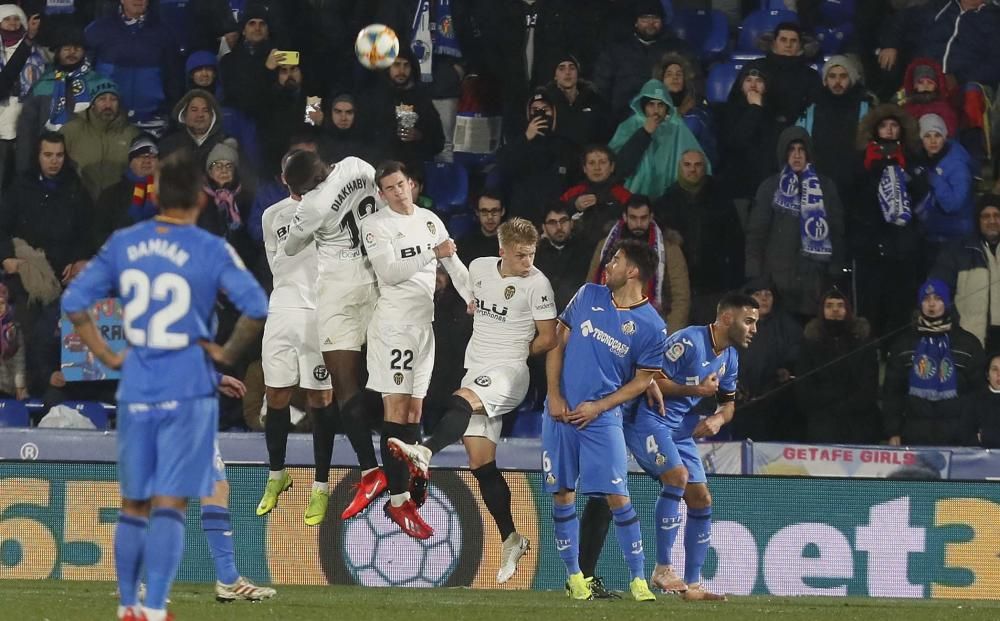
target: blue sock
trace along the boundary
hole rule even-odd
[[[644,578],[644,553],[639,518],[629,501],[624,506],[612,510],[616,534],[620,546],[631,574],[631,579]]]
[[[133,606],[137,604],[137,593],[145,546],[148,523],[146,518],[120,514],[114,537],[114,554],[120,601],[121,606]]]
[[[568,576],[580,572],[579,559],[579,523],[575,504],[562,505],[553,503],[552,512],[555,540],[559,555],[566,566]]]
[[[217,579],[224,584],[229,585],[233,584],[239,579],[239,573],[236,567],[230,515],[228,508],[215,505],[202,505],[201,512],[202,528],[206,536],[215,565]]]
[[[685,560],[684,581],[688,584],[700,583],[701,571],[710,545],[711,537],[711,527],[712,509],[709,507],[701,509],[688,509],[685,530]]]
[[[655,506],[656,538],[656,551],[657,565],[671,565],[671,551],[677,537],[682,520],[679,507],[684,491],[682,488],[667,485],[663,485]]]
[[[144,606],[154,610],[165,610],[167,597],[181,562],[184,545],[185,515],[176,509],[160,507],[153,510],[150,522],[149,534],[146,539],[145,561],[147,582],[147,591]]]

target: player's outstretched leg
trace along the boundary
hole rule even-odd
[[[311,526],[319,525],[325,518],[329,500],[329,488],[328,479],[335,435],[335,431],[339,410],[329,391],[310,391],[308,395],[309,405],[313,415],[314,480],[308,505],[304,517],[305,524]]]
[[[265,422],[265,437],[269,459],[269,475],[265,490],[256,510],[257,516],[263,516],[275,508],[280,494],[292,487],[293,481],[285,469],[285,461],[288,435],[291,429],[289,401],[292,389],[277,389],[267,388],[268,407]]]
[[[711,540],[711,522],[712,512],[711,498],[706,483],[692,483],[687,486],[684,498],[688,506],[687,517],[685,528],[685,565],[684,580],[688,587],[682,597],[687,601],[726,601],[725,595],[714,594],[704,589],[700,581],[702,568]]]
[[[629,497],[615,494],[607,494],[608,503],[611,508],[617,538],[630,572],[630,591],[634,599],[638,601],[655,601],[655,596],[650,590],[644,575],[644,564],[645,560],[639,518],[631,504]]]
[[[148,518],[149,506],[148,501],[134,501],[123,499],[122,506],[114,536],[114,554],[119,597],[118,619],[134,618],[139,603],[138,592],[148,526]]]
[[[606,588],[602,578],[596,575],[596,568],[610,527],[612,515],[607,500],[604,496],[590,496],[584,508],[582,517],[580,521],[580,543],[579,562],[582,572],[590,584],[594,599],[620,599],[620,595]]]
[[[662,487],[655,506],[656,540],[656,551],[657,563],[650,580],[653,586],[667,592],[684,592],[688,585],[672,570],[671,553],[683,520],[680,514],[680,502],[684,494],[687,480],[687,470],[682,466],[678,466],[659,475]]]

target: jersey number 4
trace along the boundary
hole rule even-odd
[[[124,307],[124,330],[127,339],[131,345],[171,350],[187,347],[190,340],[188,334],[169,331],[173,324],[187,315],[190,309],[191,301],[190,287],[186,280],[177,274],[169,273],[160,274],[150,281],[149,276],[143,272],[135,269],[127,269],[120,275],[120,290],[123,296],[130,299]],[[169,302],[150,316],[145,330],[134,326],[134,322],[148,312],[151,300]]]
[[[390,369],[399,370],[412,370],[413,352],[412,350],[408,350],[391,349],[391,354]]]

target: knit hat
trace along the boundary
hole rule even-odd
[[[932,278],[924,282],[919,289],[917,302],[919,306],[928,295],[934,294],[941,298],[946,308],[950,308],[952,304],[952,300],[950,288],[943,280]]]
[[[529,96],[528,105],[529,109],[534,102],[544,102],[554,109],[555,108],[555,104],[547,91],[543,88],[538,88]]]
[[[120,97],[119,89],[116,83],[109,79],[105,78],[96,83],[91,89],[91,101],[95,100],[102,95],[109,93],[113,94],[116,98]]]
[[[132,140],[129,148],[128,155],[129,161],[137,157],[148,154],[157,155],[160,153],[154,137],[150,134],[146,133],[141,133]]]
[[[553,72],[561,64],[565,62],[570,62],[574,64],[579,71],[581,67],[579,60],[574,54],[568,52],[564,52],[564,53],[557,55],[554,60],[553,67]]]
[[[635,5],[634,10],[634,14],[636,18],[643,16],[650,15],[656,16],[662,19],[665,17],[663,6],[659,0],[639,0]]]
[[[185,72],[188,76],[197,69],[204,67],[210,67],[217,70],[218,64],[217,58],[214,53],[204,50],[199,50],[192,53],[188,58],[185,64]]]
[[[235,167],[239,168],[238,144],[234,138],[227,138],[214,146],[209,153],[206,163],[206,170],[209,170],[213,164],[219,161],[228,161],[233,163]]]
[[[929,65],[920,64],[915,66],[912,72],[913,83],[915,84],[922,79],[928,79],[936,82],[937,76],[934,68]]]
[[[248,22],[254,19],[260,19],[266,22],[270,26],[270,12],[267,6],[256,2],[247,5],[240,17],[239,24],[240,32],[242,32]]]
[[[21,26],[26,29],[28,24],[27,16],[21,8],[15,4],[0,4],[0,21],[11,16],[17,16],[21,21]]]
[[[948,132],[947,127],[944,121],[939,115],[933,113],[929,113],[921,116],[919,120],[919,133],[921,138],[932,132],[936,132],[946,138],[948,137]]]
[[[83,30],[77,26],[73,25],[67,25],[59,29],[53,34],[50,50],[55,54],[61,48],[65,46],[77,46],[82,48],[86,48],[86,42]]]
[[[860,71],[856,62],[848,56],[842,55],[834,55],[829,58],[827,62],[823,65],[821,74],[825,83],[828,74],[834,67],[839,66],[844,68],[847,72],[852,86],[858,84],[861,79]]]

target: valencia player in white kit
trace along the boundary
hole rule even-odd
[[[434,533],[417,512],[426,491],[426,478],[415,477],[411,496],[409,474],[405,465],[390,457],[388,441],[395,438],[410,443],[420,439],[419,422],[434,363],[434,336],[432,328],[437,261],[441,262],[450,275],[456,289],[468,303],[471,298],[468,286],[468,271],[456,255],[456,247],[437,215],[414,204],[412,198],[413,185],[403,164],[390,160],[380,165],[376,178],[381,194],[388,206],[363,221],[361,230],[365,248],[378,279],[379,296],[368,332],[367,366],[369,374],[368,389],[381,393],[385,410],[381,444],[384,470],[388,479],[390,499],[385,505],[385,512],[406,534],[418,539],[427,539]]]
[[[319,344],[340,410],[341,421],[358,458],[362,479],[354,498],[342,514],[342,520],[352,517],[366,508],[371,501],[386,490],[387,480],[377,462],[369,428],[363,412],[360,384],[361,350],[378,293],[374,272],[360,242],[360,226],[378,211],[373,167],[357,157],[348,157],[331,167],[326,166],[315,153],[301,152],[292,156],[285,167],[286,180],[318,178],[323,180],[299,202],[284,246],[286,254],[294,256],[315,243],[318,259],[318,278],[316,288],[316,315]],[[329,496],[321,494],[316,497],[316,512],[307,523],[318,524],[323,521]]]
[[[448,410],[429,439],[420,445],[390,440],[395,455],[407,461],[411,469],[426,475],[432,454],[464,437],[470,467],[479,484],[480,493],[498,528],[503,544],[501,566],[496,579],[501,584],[513,577],[518,561],[529,548],[529,541],[515,530],[512,517],[510,489],[495,462],[503,415],[513,410],[523,401],[529,386],[528,356],[546,353],[556,345],[556,309],[552,287],[547,277],[532,265],[539,236],[533,224],[522,218],[514,218],[501,225],[498,232],[500,257],[479,257],[468,266],[475,307],[472,337],[466,351],[465,364],[467,371],[460,388],[452,396]]]

